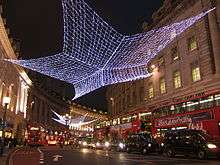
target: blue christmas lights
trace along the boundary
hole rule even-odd
[[[150,75],[147,70],[146,66],[152,58],[153,58],[179,35],[195,23],[204,16],[211,10],[170,25],[169,25],[143,33],[129,36],[126,36],[119,33],[110,26],[91,9],[83,0],[63,0],[64,33],[64,41],[63,50],[61,53],[51,56],[27,60],[7,60],[13,63],[61,80],[73,84],[75,88],[75,99],[92,91],[106,85],[134,80],[147,77]]]

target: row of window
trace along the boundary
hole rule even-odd
[[[157,109],[153,112],[153,116],[156,117],[161,117],[165,116],[170,115],[187,112],[189,111],[200,110],[214,107],[215,106],[220,106],[220,94],[216,94],[218,95],[213,95],[203,98],[193,100],[186,102],[180,103],[175,105],[167,106]]]
[[[191,51],[196,50],[198,48],[196,38],[197,37],[193,36],[191,37],[187,40],[188,42],[188,50]],[[171,51],[171,56],[172,62],[178,61],[180,58],[180,56],[177,46],[176,46],[172,48]],[[159,66],[163,65],[164,63],[165,62],[163,57],[161,57],[158,62]]]
[[[138,119],[136,118],[139,118],[141,120],[145,121],[149,119],[151,115],[151,113],[139,113],[139,115],[135,114],[131,115],[127,117],[118,118],[111,120],[107,121],[103,121],[97,124],[96,127],[97,128],[102,128],[108,126],[113,126],[123,124],[129,123]]]
[[[153,116],[157,118],[160,117],[177,114],[191,111],[200,110],[210,108],[217,106],[220,106],[220,94],[215,94],[217,95],[213,95],[205,97],[192,100],[174,105],[167,106],[157,109],[153,112]],[[152,113],[141,113],[143,114],[135,115],[135,114],[128,117],[119,118],[108,121],[100,122],[102,123],[97,124],[97,128],[101,128],[103,127],[121,124],[127,123],[131,122],[135,120],[139,117],[142,120],[146,120],[150,118],[151,114]]]
[[[130,96],[131,95],[127,95],[127,102],[124,101],[126,100],[119,101],[119,102],[115,104],[115,109],[113,108],[115,111],[114,113],[120,112],[121,110],[126,109],[126,105],[128,105],[128,107],[132,105],[136,105],[138,102],[138,101],[142,102],[144,97],[144,90],[143,86],[140,90],[139,94],[139,98],[141,99],[137,99],[137,97],[136,92],[132,92],[134,93]],[[191,66],[191,73],[192,81],[195,82],[201,80],[200,68],[197,61]],[[182,85],[181,74],[179,70],[176,70],[173,74],[173,85],[175,89],[180,88]],[[191,51],[197,49],[197,43],[196,38],[194,35],[187,40],[188,46],[188,50]],[[167,92],[166,85],[166,81],[164,77],[161,77],[159,81],[159,85],[160,93],[163,94]],[[180,59],[180,57],[177,46],[176,46],[171,49],[171,53],[172,61],[176,61]],[[153,98],[155,95],[153,84],[154,83],[150,83],[148,86],[148,98]],[[159,60],[159,66],[163,65],[164,64],[164,60],[162,56]]]
[[[202,79],[201,78],[200,68],[198,64],[193,64],[191,69],[191,73],[192,81],[194,82],[196,82]],[[180,88],[182,85],[181,74],[179,70],[177,70],[173,72],[173,85],[175,89]],[[164,77],[161,77],[159,81],[159,85],[160,93],[162,94],[166,93],[166,82]],[[150,83],[148,87],[148,96],[149,98],[153,98],[155,95],[153,84],[154,83]]]

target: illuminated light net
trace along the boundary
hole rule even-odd
[[[150,75],[145,67],[152,58],[153,58],[163,49],[179,35],[205,15],[211,10],[170,25],[169,25],[143,33],[127,36],[120,34],[109,25],[91,8],[86,4],[84,0],[63,0],[64,34],[64,43],[62,52],[51,56],[27,60],[9,60],[11,62],[30,69],[66,82],[73,84],[75,88],[75,99],[92,91],[106,85],[134,80],[147,77]]]

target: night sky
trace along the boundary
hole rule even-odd
[[[63,42],[63,28],[62,11],[61,0],[5,0],[4,5],[4,12],[3,16],[7,18],[7,25],[10,29],[10,36],[21,42],[21,58],[26,59],[35,58],[45,56],[52,55],[61,51]],[[141,32],[141,26],[144,21],[150,22],[152,13],[162,5],[163,0],[86,0],[87,3],[107,22],[122,34],[133,34]],[[107,110],[107,104],[105,98],[105,94],[106,88],[101,88],[77,100],[81,104],[103,110]],[[70,97],[74,91],[69,90]],[[55,83],[59,84],[59,80]],[[71,88],[71,85],[67,85]]]

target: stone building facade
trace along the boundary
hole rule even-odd
[[[28,93],[29,89],[32,84],[24,69],[20,67],[14,65],[8,62],[4,61],[4,59],[17,59],[17,54],[13,46],[12,40],[8,38],[8,31],[5,27],[5,23],[0,15],[0,115],[1,127],[2,129],[4,109],[5,110],[3,103],[3,97],[10,97],[10,103],[7,108],[6,113],[6,132],[5,137],[12,137],[23,138],[26,126],[27,108],[27,103]],[[0,131],[0,138],[2,135],[2,131]]]
[[[58,97],[57,95],[53,95],[51,91],[48,91],[39,87],[35,85],[31,89],[29,93],[28,104],[29,105],[28,110],[27,117],[28,123],[37,123],[41,125],[46,129],[50,129],[55,131],[60,130],[61,130],[66,127],[62,125],[52,119],[52,117],[56,117],[53,114],[52,110],[56,112],[61,115],[65,115],[66,113],[70,114],[70,102],[67,101],[62,99],[62,97]]]
[[[167,104],[167,102],[172,102],[175,98],[179,98],[196,94],[198,93],[216,91],[220,90],[220,0],[165,0],[163,6],[152,15],[153,23],[149,26],[145,26],[145,31],[155,28],[161,27],[165,25],[173,23],[192,16],[212,8],[216,6],[216,9],[203,18],[178,37],[155,57],[145,68],[152,71],[152,76],[148,78],[140,80],[118,84],[110,86],[107,90],[108,110],[113,117],[127,114],[130,112],[138,112],[139,110],[150,111],[154,110],[156,108]]]

